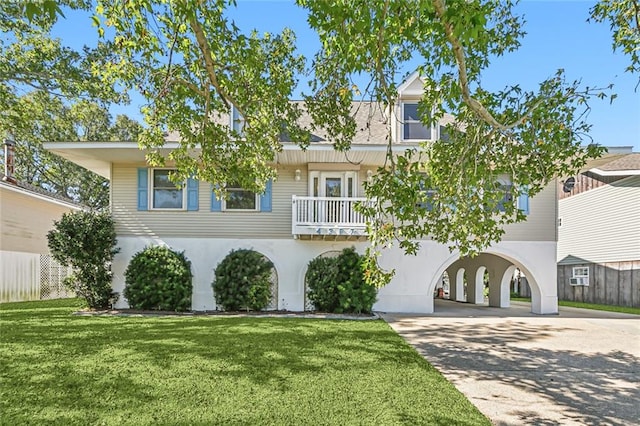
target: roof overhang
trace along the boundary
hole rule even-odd
[[[625,170],[602,170],[598,168],[589,169],[589,172],[596,174],[600,176],[629,176],[640,175],[640,170],[635,169]]]
[[[111,180],[111,164],[116,163],[139,163],[146,162],[146,150],[140,148],[136,142],[50,142],[44,144],[45,149],[77,164],[106,178]],[[353,144],[348,152],[340,152],[335,150],[332,144],[312,144],[303,151],[296,143],[282,143],[282,150],[276,154],[276,164],[283,165],[290,165],[312,163],[351,163],[374,166],[379,166],[385,163],[388,148],[387,144]],[[394,144],[391,149],[394,154],[404,153],[408,149],[418,148],[418,143],[404,143],[402,144]],[[168,142],[159,150],[165,156],[175,149],[179,147],[179,142]],[[194,155],[198,153],[199,149],[194,149]]]

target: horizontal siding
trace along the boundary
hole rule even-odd
[[[112,209],[116,224],[117,233],[124,236],[173,237],[232,238],[291,238],[291,194],[307,195],[307,169],[302,166],[297,167],[301,172],[301,181],[295,181],[294,176],[296,167],[282,167],[278,169],[278,178],[272,189],[272,212],[210,212],[211,193],[211,184],[204,182],[199,182],[199,211],[137,211],[137,165],[115,165],[113,167],[112,190]]]
[[[5,251],[36,253],[45,254],[49,252],[46,235],[53,227],[53,222],[60,219],[64,213],[73,211],[73,209],[32,197],[28,195],[5,189],[0,189],[0,250]]]
[[[557,201],[556,182],[553,181],[537,195],[529,200],[529,214],[526,221],[506,226],[503,240],[508,241],[556,241],[557,234],[556,233],[557,228],[556,209]]]
[[[291,198],[293,194],[304,196],[308,195],[308,171],[306,165],[278,167],[278,180],[273,186],[272,200],[273,206],[272,212],[210,212],[211,185],[201,181],[199,188],[199,211],[137,211],[137,167],[144,165],[117,165],[113,166],[112,191],[112,207],[118,235],[141,235],[153,237],[251,238],[291,238]],[[556,235],[555,184],[552,184],[530,201],[530,213],[527,222],[508,226],[504,240],[555,241]],[[358,187],[357,196],[364,196],[363,183],[367,178],[367,171],[374,168],[362,167],[358,173]],[[296,168],[301,171],[300,182],[294,179]]]
[[[559,229],[558,256],[559,261],[568,256],[573,256],[591,263],[597,263],[640,260],[640,176],[633,176],[599,188],[594,189],[559,201],[559,216],[562,220],[562,225]]]

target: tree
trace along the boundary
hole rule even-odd
[[[612,32],[612,46],[614,51],[620,49],[630,57],[630,64],[625,71],[636,73],[640,72],[640,2],[637,0],[603,0],[595,4],[590,10],[591,19],[597,22],[601,22],[608,21]]]
[[[141,125],[125,116],[118,116],[114,123],[110,114],[106,108],[89,101],[81,101],[68,105],[61,98],[51,95],[44,91],[35,91],[16,99],[12,109],[13,114],[8,116],[0,116],[0,123],[2,127],[10,130],[10,136],[16,143],[16,161],[14,175],[18,180],[37,186],[95,209],[102,209],[108,207],[109,199],[109,184],[106,179],[43,149],[43,143],[50,141],[92,141],[135,140],[142,129]]]
[[[113,218],[107,213],[95,213],[83,211],[64,214],[60,220],[54,222],[54,229],[47,234],[49,248],[54,258],[62,264],[72,266],[75,274],[65,280],[66,284],[85,300],[89,308],[96,309],[108,308],[115,300],[116,296],[111,287],[112,274],[110,268],[113,258],[118,251]]]
[[[139,132],[128,118],[117,118],[113,125],[105,103],[125,99],[93,73],[93,67],[99,67],[102,58],[109,58],[110,49],[107,43],[77,51],[64,46],[60,40],[51,37],[50,30],[62,14],[62,8],[90,10],[91,1],[76,0],[46,1],[0,2],[0,28],[3,34],[0,40],[0,139],[14,139],[17,143],[16,178],[70,198],[94,208],[102,208],[108,206],[108,184],[106,180],[44,150],[41,143],[48,141],[111,140],[120,132],[129,139]]]
[[[428,236],[464,254],[475,254],[502,237],[504,225],[524,220],[524,215],[508,203],[503,213],[495,210],[506,194],[496,178],[508,174],[515,185],[510,196],[515,197],[526,191],[532,197],[559,175],[567,175],[584,165],[588,158],[600,155],[603,149],[589,143],[589,126],[584,119],[592,96],[606,97],[605,91],[582,88],[578,82],[565,80],[562,70],[539,85],[538,91],[525,91],[515,84],[495,93],[483,89],[481,76],[492,58],[517,50],[524,32],[522,18],[513,14],[513,3],[496,0],[454,2],[427,0],[418,2],[353,0],[345,1],[298,0],[297,4],[308,11],[308,24],[318,32],[322,47],[313,59],[311,83],[304,107],[314,120],[309,129],[298,124],[302,106],[288,102],[305,61],[295,54],[295,37],[288,29],[279,34],[245,35],[224,15],[234,0],[207,2],[196,0],[130,0],[126,2],[98,1],[97,12],[101,35],[112,32],[115,58],[102,69],[105,81],[139,89],[149,102],[143,113],[149,126],[140,138],[141,145],[156,152],[148,157],[154,166],[166,160],[157,153],[166,130],[181,133],[181,145],[168,156],[178,167],[177,180],[193,176],[216,183],[236,181],[258,192],[275,173],[270,165],[281,148],[280,135],[283,130],[303,148],[308,144],[310,131],[322,127],[340,151],[348,150],[356,128],[351,109],[353,99],[371,99],[383,105],[394,105],[397,89],[395,77],[402,65],[415,55],[425,58],[419,69],[426,89],[420,104],[421,121],[428,124],[451,112],[456,121],[447,127],[449,141],[423,145],[397,158],[391,156],[366,187],[366,194],[378,202],[363,210],[370,219],[369,233],[372,245],[368,253],[368,280],[382,286],[392,277],[376,265],[379,250],[397,243],[409,254],[418,251],[417,239]],[[220,119],[223,114],[233,114],[235,109],[245,120],[242,133]],[[417,209],[415,204],[427,201],[421,188],[437,188],[430,209]],[[367,87],[354,87],[350,78],[358,73],[372,76]],[[195,147],[202,147],[198,158],[190,155]]]

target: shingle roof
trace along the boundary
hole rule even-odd
[[[25,182],[17,181],[13,182],[5,179],[6,176],[2,173],[0,173],[0,183],[9,186],[13,186],[19,188],[28,192],[56,200],[76,205],[79,207],[83,207],[82,205],[67,197],[51,192],[39,187],[30,184]]]
[[[386,144],[390,121],[396,119],[395,117],[387,117],[388,113],[382,105],[374,102],[362,101],[352,103],[352,114],[356,123],[356,133],[352,143],[357,145],[364,144]],[[312,143],[333,143],[324,132],[320,130],[313,132],[311,140]],[[304,127],[310,127],[312,122],[311,115],[304,113],[298,123]],[[169,132],[165,138],[167,142],[180,140],[179,132]],[[443,126],[454,122],[454,116],[447,114],[440,121],[440,125]],[[229,118],[224,117],[217,119],[214,121],[222,123],[226,122]],[[292,142],[285,133],[281,142]],[[292,101],[301,104],[301,101]]]
[[[599,166],[598,169],[605,171],[631,171],[640,170],[640,153],[632,153],[615,158],[610,161]]]

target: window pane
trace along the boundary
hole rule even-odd
[[[419,121],[419,118],[417,110],[417,103],[404,103],[404,120],[402,121]]]
[[[254,192],[249,191],[241,189],[232,189],[228,191],[228,197],[226,201],[226,209],[234,210],[256,210],[256,196]]]
[[[154,188],[176,188],[176,185],[170,181],[169,176],[172,170],[154,170]]]
[[[182,209],[182,189],[154,189],[153,194],[153,208],[173,208]]]
[[[342,178],[326,178],[325,183],[325,196],[330,197],[341,197],[342,195],[341,184]]]
[[[404,130],[403,139],[410,139],[427,140],[431,139],[431,129],[426,127],[421,124],[423,123],[418,123],[412,122],[414,123],[404,123]]]
[[[181,209],[183,200],[183,190],[169,179],[172,170],[153,170],[153,199],[152,204],[153,208]]]

